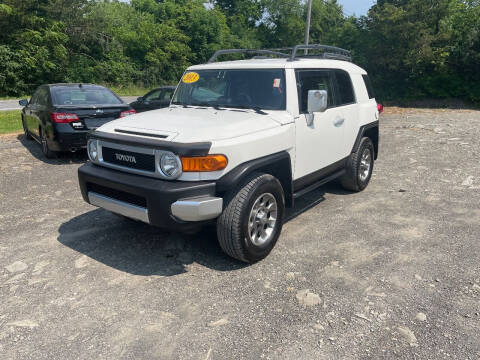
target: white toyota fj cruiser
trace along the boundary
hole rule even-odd
[[[170,107],[131,116],[107,123],[89,135],[88,154],[91,161],[79,168],[79,182],[85,202],[155,226],[184,230],[216,220],[218,240],[223,250],[232,257],[247,262],[255,262],[267,256],[274,246],[281,232],[286,207],[293,207],[295,199],[337,177],[345,188],[352,191],[362,191],[368,185],[379,146],[379,114],[382,105],[377,105],[366,71],[351,63],[349,51],[322,45],[298,45],[287,53],[282,50],[219,50],[206,64],[189,67],[176,88]],[[217,56],[234,53],[261,54],[248,60],[215,62]]]

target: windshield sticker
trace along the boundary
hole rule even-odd
[[[194,72],[189,72],[185,74],[182,79],[183,82],[189,84],[194,83],[198,81],[200,77],[198,73]]]
[[[280,88],[281,83],[281,79],[279,78],[275,78],[277,79],[274,79],[273,83],[273,87],[276,88]]]

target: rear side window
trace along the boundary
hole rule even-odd
[[[368,75],[363,75],[363,78],[365,83],[369,98],[371,99],[375,98],[375,95],[371,81]]]
[[[335,100],[333,88],[332,72],[328,70],[297,70],[296,72],[299,106],[300,113],[308,113],[308,90],[326,90],[328,94],[328,107],[330,108],[335,106]]]
[[[47,106],[49,101],[49,93],[48,88],[44,87],[42,87],[36,92],[35,101],[36,99],[36,104],[44,106]]]
[[[337,106],[340,106],[352,104],[356,102],[352,83],[350,76],[348,73],[342,70],[336,70],[335,72],[338,88]]]

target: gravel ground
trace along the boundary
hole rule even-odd
[[[66,155],[57,160],[45,161],[37,144],[24,140],[22,135],[0,137],[0,267],[0,355],[4,359],[276,359],[480,359],[480,194],[480,167],[478,157],[480,146],[480,111],[391,110],[381,118],[381,152],[370,187],[363,193],[349,194],[332,184],[306,196],[291,213],[277,246],[267,259],[252,266],[245,266],[223,255],[210,228],[193,237],[169,233],[117,217],[83,202],[77,185],[76,170],[86,159],[85,154]]]

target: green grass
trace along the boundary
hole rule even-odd
[[[27,95],[23,95],[21,96],[0,96],[0,100],[11,100],[24,99],[28,99],[31,97]]]
[[[21,120],[21,110],[15,110],[11,111],[0,111],[0,134],[5,134],[19,132],[23,131]]]
[[[104,85],[120,96],[141,96],[145,94],[149,91],[151,90],[151,89],[135,85],[116,86],[112,86]]]

